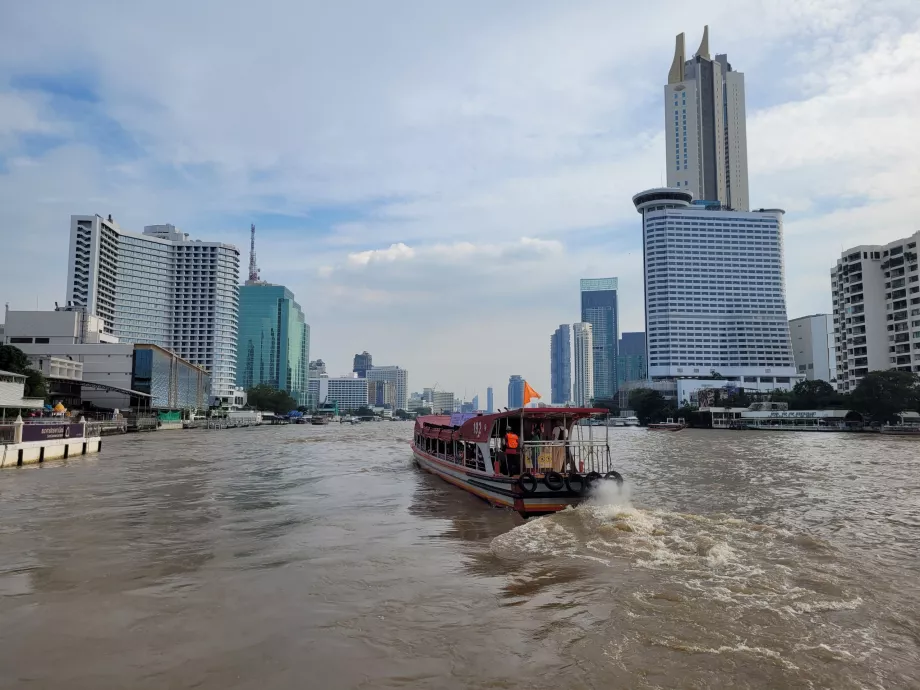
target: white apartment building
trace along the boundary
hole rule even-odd
[[[574,366],[573,399],[575,405],[581,407],[589,407],[594,396],[594,367],[592,325],[588,323],[576,323],[572,325],[573,335],[573,352]]]
[[[379,381],[395,385],[395,409],[408,410],[408,374],[407,370],[396,366],[374,366],[366,371],[366,377],[368,381]]]
[[[869,371],[892,369],[920,372],[920,277],[917,246],[920,238],[919,233],[884,245],[862,245],[843,252],[835,267],[831,269],[834,333],[837,364],[838,390],[845,392],[853,390]]]
[[[235,385],[238,312],[239,251],[234,245],[194,240],[171,225],[146,226],[142,234],[123,230],[109,217],[73,215],[71,219],[71,229],[67,297],[69,304],[85,307],[89,314],[102,318],[105,332],[126,343],[150,343],[167,349],[210,372],[213,401],[232,403]]]
[[[664,91],[667,185],[689,191],[698,199],[720,202],[724,206],[740,211],[749,210],[748,174],[744,74],[733,70],[725,54],[716,55],[714,60],[710,57],[707,25],[698,50],[690,60],[686,59],[684,33],[677,36],[674,56]]]
[[[336,401],[340,412],[352,411],[368,406],[368,380],[354,376],[332,377],[322,375],[317,378],[308,379],[308,400],[316,401],[315,405],[325,405]]]
[[[798,373],[808,380],[821,380],[835,385],[837,377],[833,319],[832,314],[816,314],[789,320],[789,326],[794,358]]]
[[[643,230],[648,373],[651,378],[692,378],[709,376],[712,371],[745,384],[764,383],[786,389],[798,379],[792,352],[786,310],[783,260],[782,209],[764,209],[754,212],[726,211],[693,202],[691,191],[662,188],[645,191],[632,198],[643,219]]]

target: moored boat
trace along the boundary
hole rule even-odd
[[[578,422],[606,411],[592,408],[525,408],[493,414],[431,415],[417,418],[412,443],[415,460],[421,468],[497,506],[512,508],[525,517],[558,511],[581,502],[595,484],[606,481],[622,482],[622,477],[613,467],[606,430],[602,433],[589,426],[579,426]],[[509,432],[518,438],[518,448],[506,448]]]
[[[649,424],[647,428],[650,430],[675,431],[679,431],[685,428],[686,424],[684,419],[680,418],[675,422],[673,418],[668,418],[666,422],[662,422]]]
[[[311,425],[328,425],[330,422],[330,418],[325,415],[313,415],[311,419]]]

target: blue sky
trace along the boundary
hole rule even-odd
[[[522,374],[544,393],[549,393],[548,338],[557,325],[578,320],[578,278],[619,276],[622,331],[643,329],[639,218],[630,204],[633,193],[660,184],[664,166],[662,94],[676,34],[685,30],[692,51],[708,22],[713,52],[727,52],[734,68],[746,74],[751,205],[786,208],[787,301],[791,317],[830,309],[828,270],[844,247],[912,234],[920,207],[920,5],[902,0],[742,0],[733,3],[508,1],[319,3],[288,0],[131,3],[36,0],[10,6],[0,27],[0,218],[4,229],[0,297],[13,308],[49,308],[64,298],[69,217],[73,213],[111,214],[127,229],[169,221],[198,238],[236,243],[247,256],[249,223],[258,225],[261,276],[294,289],[313,328],[312,358],[324,358],[333,373],[349,370],[353,353],[368,349],[379,363],[405,365],[412,389],[438,384],[469,396],[491,384],[501,405],[509,373]]]

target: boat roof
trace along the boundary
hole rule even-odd
[[[446,439],[451,438],[458,440],[474,440],[483,441],[488,439],[494,422],[503,418],[520,419],[522,415],[522,408],[491,414],[480,413],[456,415],[428,415],[416,418],[416,428],[428,427],[441,430],[440,436]],[[566,418],[576,420],[598,414],[608,413],[608,410],[601,408],[542,407],[538,408],[524,408],[523,415],[525,420]]]

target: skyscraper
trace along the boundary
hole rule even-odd
[[[400,367],[392,366],[384,366],[372,367],[366,371],[366,378],[370,381],[381,381],[392,383],[395,387],[395,409],[406,410],[408,406],[408,374],[407,370]]]
[[[473,397],[471,402],[472,404],[472,410],[474,411],[478,411],[480,410],[479,405],[479,398],[478,394]]]
[[[74,215],[71,219],[67,298],[74,306],[85,307],[88,314],[102,318],[105,333],[116,336],[122,342],[158,345],[207,370],[211,376],[211,397],[213,402],[232,403],[236,376],[236,364],[239,296],[238,291],[240,252],[234,245],[191,240],[187,234],[168,224],[146,226],[142,234],[124,230],[110,217]]]
[[[616,363],[617,359],[618,326],[617,278],[602,278],[580,280],[581,298],[581,322],[592,324],[593,360],[593,397],[599,399],[609,399],[614,397],[617,387]]]
[[[259,282],[249,281],[239,289],[239,323],[237,355],[236,385],[247,389],[260,384],[266,384],[289,393],[300,405],[306,405],[307,383],[309,376],[309,327],[306,323],[303,312],[290,290],[283,286]]]
[[[618,389],[625,381],[645,380],[648,376],[646,357],[646,340],[644,332],[624,332],[621,336],[618,347],[617,373]]]
[[[551,402],[555,405],[563,405],[571,400],[572,392],[571,369],[571,350],[570,327],[566,324],[561,324],[551,337],[550,349],[551,369]]]
[[[353,372],[357,374],[360,378],[365,378],[368,370],[373,367],[372,360],[372,355],[365,350],[363,353],[354,355],[353,366]]]
[[[594,351],[592,333],[592,323],[576,323],[572,326],[573,334],[574,363],[575,367],[573,399],[576,405],[582,407],[591,406],[591,401],[595,398],[594,385]]]
[[[494,413],[494,393],[492,387],[487,387],[487,408],[486,413]]]
[[[789,320],[789,325],[795,363],[799,373],[805,376],[807,380],[820,380],[835,384],[837,380],[837,371],[836,350],[834,340],[834,319],[832,314],[816,314]]]
[[[714,61],[709,55],[708,25],[704,30],[702,42],[692,59],[686,61],[684,33],[677,35],[674,57],[664,89],[667,180],[668,186],[692,192],[697,200],[717,201],[733,210],[748,211],[749,205],[744,74],[732,70],[726,54],[716,55]]]
[[[519,375],[513,375],[509,377],[508,392],[508,409],[517,409],[523,407],[524,385],[524,379]]]
[[[693,202],[691,192],[677,189],[653,189],[634,195],[633,201],[643,220],[646,326],[649,377],[709,376],[714,370],[725,377],[773,387],[788,387],[795,372],[786,313],[782,229],[783,211],[777,209],[748,212],[724,211]]]

